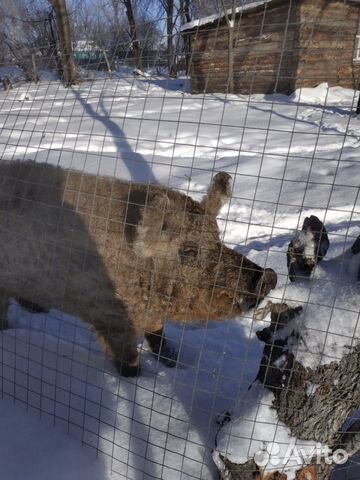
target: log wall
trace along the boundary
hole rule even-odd
[[[340,0],[289,0],[274,2],[238,17],[235,23],[233,48],[234,54],[234,92],[245,94],[278,92],[288,94],[301,86],[312,87],[324,82],[335,85],[357,88],[360,80],[360,63],[353,62],[356,35],[358,31],[360,9],[360,5],[345,3]],[[191,73],[192,93],[215,92],[227,92],[229,83],[228,72],[228,53],[229,45],[228,28],[224,18],[217,23],[207,25],[188,33],[192,36]]]
[[[328,0],[302,0],[300,7],[300,18],[298,66],[296,87],[313,87],[322,82],[328,82],[330,86],[338,85],[351,88],[357,88],[360,64],[353,61],[355,50],[355,42],[359,24],[360,5]]]

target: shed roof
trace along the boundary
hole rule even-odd
[[[185,24],[181,27],[181,31],[189,30],[211,24],[212,23],[216,23],[225,18],[225,14],[221,13],[220,14],[216,14],[208,16],[198,19],[192,21]],[[237,14],[246,13],[260,7],[264,7],[268,4],[274,2],[274,0],[260,0],[256,1],[253,1],[241,6],[237,7],[235,13]],[[227,14],[230,15],[232,14],[232,8],[227,10]]]
[[[185,24],[181,28],[181,32],[192,30],[207,26],[211,26],[211,24],[216,24],[225,19],[225,14],[221,13],[194,20]],[[267,4],[271,4],[285,2],[283,1],[289,2],[289,0],[259,0],[255,1],[252,1],[245,4],[236,8],[235,12],[237,16],[243,14],[251,13],[255,10],[265,8]],[[346,0],[350,3],[356,3],[360,8],[360,0]],[[227,14],[230,15],[233,13],[231,8],[227,10]]]

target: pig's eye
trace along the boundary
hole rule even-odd
[[[179,254],[181,263],[187,264],[191,264],[192,263],[197,259],[199,252],[199,247],[197,243],[189,241],[190,242],[184,242],[179,249]]]

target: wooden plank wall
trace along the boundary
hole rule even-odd
[[[360,7],[337,0],[293,0],[288,2],[278,2],[272,7],[244,15],[237,19],[235,27],[234,52],[234,92],[243,94],[280,92],[287,94],[302,86],[315,86],[322,82],[349,87],[357,87],[360,79],[360,64],[353,64],[355,37],[358,30]],[[223,19],[218,25],[210,25],[192,33],[191,75],[193,93],[228,91],[228,29]]]
[[[294,51],[298,27],[298,10],[296,1],[292,1],[292,6],[289,10],[289,3],[283,2],[272,8],[263,9],[254,13],[244,15],[237,19],[235,26],[234,43],[234,87],[236,93],[272,93],[278,88],[285,90],[291,90],[295,82],[296,62]],[[217,25],[201,29],[192,36],[192,50],[191,67],[192,89],[194,93],[205,92],[226,92],[228,84],[228,29],[224,20]]]
[[[227,29],[223,24],[211,29],[203,29],[198,31],[193,37],[191,41],[192,47],[192,52],[190,62],[190,71],[192,83],[192,93],[215,92],[227,92],[228,68],[227,42],[228,40]]]
[[[301,24],[299,34],[299,57],[296,87],[312,87],[324,82],[328,82],[330,86],[338,85],[353,88],[357,88],[360,65],[353,62],[355,47],[355,39],[359,24],[360,6],[340,1],[318,0],[302,0],[300,8]]]
[[[234,77],[235,91],[243,93],[272,93],[276,91],[289,92],[293,90],[296,75],[297,65],[296,49],[298,29],[298,6],[296,1],[284,2],[279,6],[252,14],[248,14],[237,22],[237,39],[235,43],[235,54]]]

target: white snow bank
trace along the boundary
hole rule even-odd
[[[336,86],[332,87],[329,87],[328,83],[322,83],[314,88],[310,88],[304,87],[297,89],[294,93],[289,96],[289,100],[296,103],[307,103],[310,105],[326,105],[331,104],[352,106],[356,106],[357,98],[358,94],[354,90]]]

